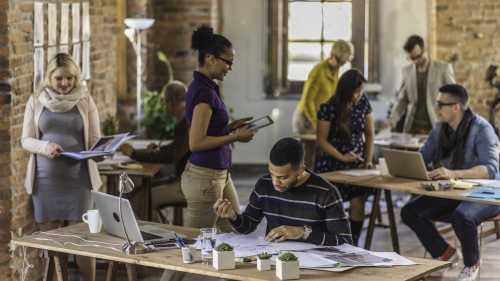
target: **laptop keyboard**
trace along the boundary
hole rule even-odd
[[[148,233],[141,231],[141,234],[142,236],[145,241],[150,240],[163,238],[160,236],[156,235],[149,233]]]

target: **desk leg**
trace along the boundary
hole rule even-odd
[[[399,254],[400,252],[400,248],[397,231],[397,226],[396,224],[394,211],[391,192],[390,190],[384,190],[384,194],[387,206],[387,210],[389,219],[389,224],[392,242],[394,251]]]
[[[381,189],[376,189],[375,192],[369,223],[366,235],[365,245],[365,249],[369,250],[371,247],[371,243],[373,238],[373,234],[376,220],[377,219],[378,207],[381,195]]]
[[[57,281],[64,281],[62,268],[61,264],[60,257],[56,255],[53,256],[54,262],[54,266],[57,278]]]
[[[44,272],[44,276],[43,281],[52,281],[54,272],[53,271],[53,266],[51,266],[51,258],[49,255],[48,250],[43,250],[43,257],[45,261]]]
[[[151,178],[149,177],[144,177],[144,186],[145,190],[144,191],[145,203],[144,205],[146,209],[145,215],[147,221],[151,221],[152,219],[152,205]]]

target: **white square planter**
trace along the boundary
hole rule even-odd
[[[214,249],[213,252],[213,267],[218,270],[234,269],[235,267],[235,258],[234,251],[223,251],[219,252]]]
[[[290,261],[284,262],[280,260],[277,257],[276,262],[276,275],[280,280],[284,280],[299,279],[300,277],[299,262],[297,261]]]
[[[271,269],[271,259],[263,259],[257,258],[257,267],[258,271],[267,271]]]

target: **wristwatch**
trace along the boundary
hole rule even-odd
[[[310,235],[312,231],[312,228],[309,226],[305,225],[303,226],[304,228],[304,233],[302,237],[303,240],[306,240]]]

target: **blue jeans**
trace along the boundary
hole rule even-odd
[[[439,198],[423,196],[419,196],[414,198],[403,207],[401,211],[402,221],[414,231],[423,245],[433,258],[437,258],[443,254],[449,245],[438,232],[433,221],[442,221],[451,223],[456,234],[461,244],[464,263],[467,267],[477,264],[479,260],[479,246],[477,226],[482,222],[499,214],[500,212],[500,206],[490,205]]]

